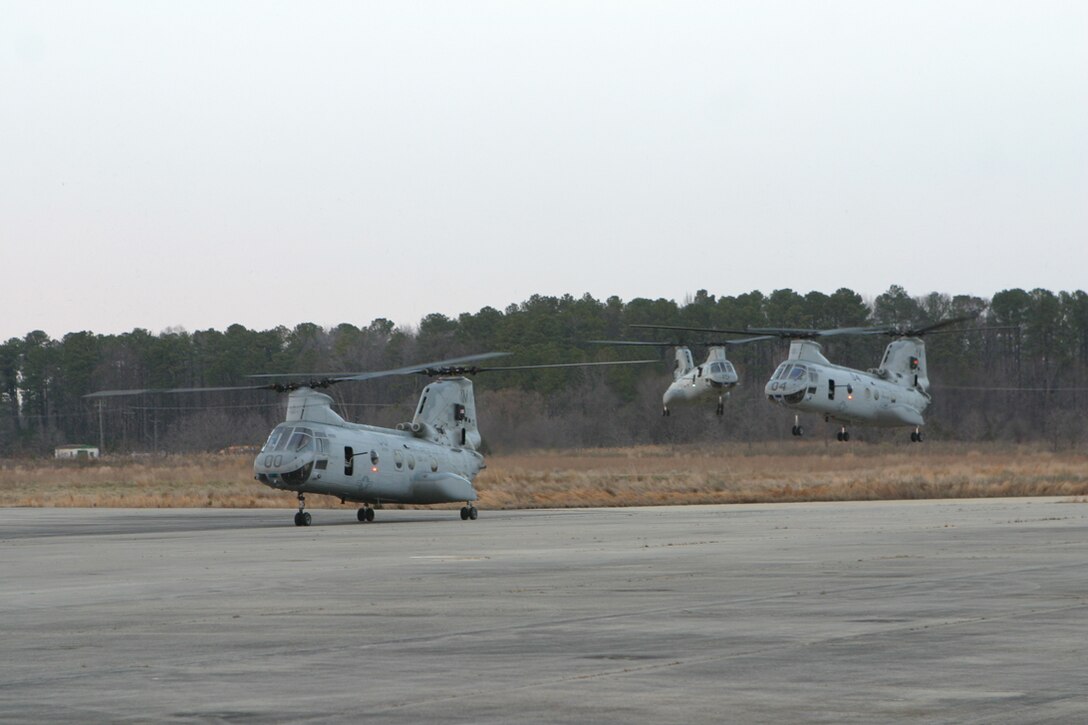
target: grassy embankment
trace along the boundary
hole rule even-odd
[[[1048,495],[1088,496],[1088,454],[1077,452],[1054,453],[1037,447],[990,444],[846,445],[806,442],[653,447],[532,452],[490,456],[487,468],[477,480],[481,508],[515,508],[902,499]],[[295,507],[294,495],[265,487],[251,478],[251,456],[192,455],[142,458],[108,458],[92,463],[14,460],[0,461],[0,491],[6,506],[79,507]],[[311,508],[340,507],[338,500],[314,495],[306,503]]]

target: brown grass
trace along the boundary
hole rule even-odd
[[[1057,454],[1041,449],[1000,445],[846,446],[804,442],[789,444],[728,445],[715,447],[650,447],[589,451],[545,452],[503,457],[492,461],[477,483],[483,497],[493,508],[514,507],[601,506],[994,497],[1040,495],[1070,496],[1088,494],[1088,456],[1075,453]]]
[[[901,499],[1046,495],[1088,497],[1088,454],[1056,453],[1041,448],[992,444],[847,445],[805,441],[786,444],[654,447],[533,452],[489,457],[488,467],[477,480],[481,508],[499,509],[512,508]],[[47,461],[0,461],[0,487],[5,505],[49,507],[156,507],[293,508],[294,494],[272,490],[253,480],[249,455],[191,455],[144,458],[110,458],[88,464]],[[312,495],[306,505],[339,507],[335,499]]]

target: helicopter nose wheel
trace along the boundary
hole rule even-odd
[[[720,417],[724,415],[724,400],[722,396],[719,396],[716,411],[716,415]]]
[[[374,509],[365,505],[359,509],[358,508],[357,517],[360,522],[372,522],[375,517]]]
[[[671,413],[667,406],[663,406],[662,415],[663,417],[667,417],[671,415]]]
[[[804,435],[804,431],[803,427],[799,424],[799,415],[795,415],[795,421],[794,425],[791,430],[791,434],[796,437],[801,437]]]
[[[312,518],[310,513],[304,511],[305,500],[303,492],[299,492],[297,497],[299,504],[299,509],[294,518],[294,522],[296,526],[310,526]]]
[[[848,442],[850,438],[849,433],[844,425],[841,430],[837,434],[837,440],[841,442]]]
[[[460,510],[460,515],[462,520],[476,520],[478,517],[478,512],[475,506],[467,505]]]
[[[922,434],[919,428],[916,428],[911,434],[911,442],[922,442],[923,438]]]

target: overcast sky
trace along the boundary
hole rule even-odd
[[[789,287],[802,293],[848,287],[869,297],[899,283],[915,296],[934,291],[986,295],[1011,287],[1071,290],[1088,287],[1088,3],[1008,2],[473,2],[60,2],[0,0],[0,340],[39,328],[58,338],[69,332],[225,328],[234,322],[259,329],[302,322],[366,324],[378,316],[413,325],[431,311],[454,315],[522,301],[533,293],[682,299],[702,287],[719,296]]]

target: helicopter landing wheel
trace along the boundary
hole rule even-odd
[[[791,430],[791,434],[796,437],[801,437],[804,435],[804,431],[803,427],[799,425],[794,425]]]
[[[923,438],[920,430],[916,430],[911,433],[911,442],[922,442]]]
[[[841,442],[848,442],[850,438],[849,433],[844,427],[842,430],[838,432],[837,436],[837,440]]]
[[[460,513],[461,520],[467,520],[469,517],[469,507],[465,506],[461,508]]]
[[[473,505],[469,507],[468,515],[470,520],[476,520],[478,517],[478,510]]]
[[[374,510],[366,505],[358,510],[357,517],[360,522],[373,522],[375,515]]]
[[[309,512],[304,512],[305,501],[304,494],[300,491],[297,496],[299,505],[299,509],[294,518],[294,522],[296,526],[310,526],[312,518]]]
[[[671,413],[667,406],[666,405],[663,409],[662,413],[663,417],[667,417],[671,415]]]

